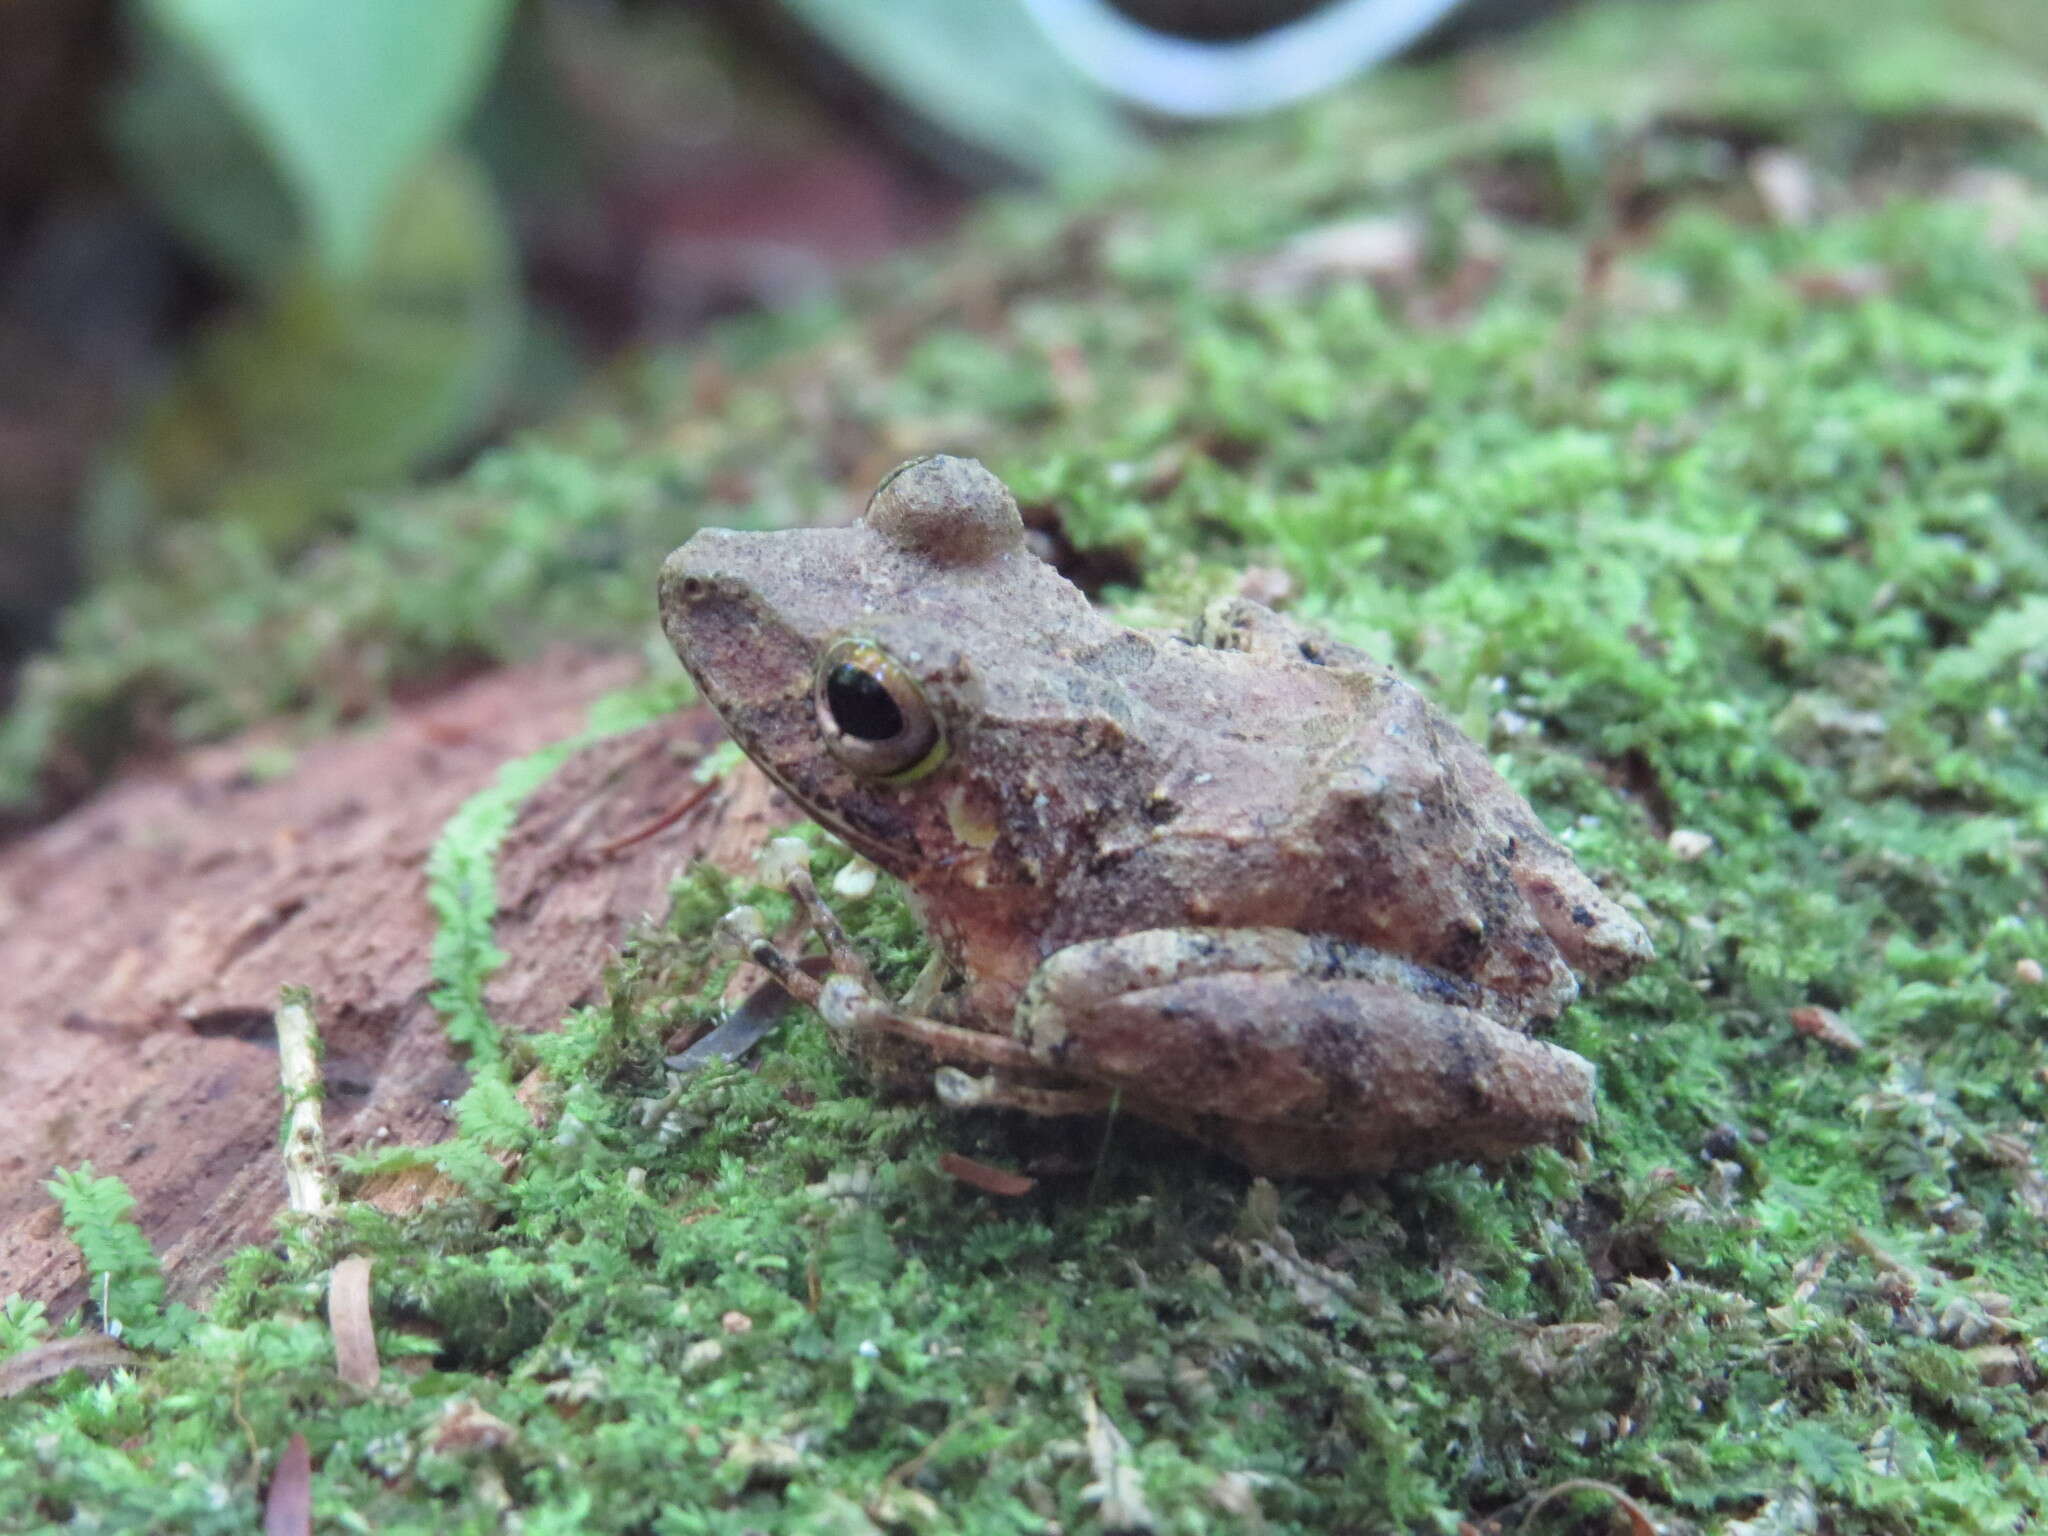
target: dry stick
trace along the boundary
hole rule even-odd
[[[75,1369],[103,1376],[118,1368],[138,1365],[142,1358],[116,1340],[94,1332],[47,1341],[0,1362],[0,1400],[17,1396]]]
[[[289,1206],[293,1212],[311,1217],[327,1216],[334,1203],[327,1176],[328,1162],[321,1112],[322,1086],[317,1029],[306,995],[290,992],[275,1016],[281,1078],[288,1107],[283,1151]],[[370,1311],[370,1259],[352,1255],[337,1264],[330,1275],[328,1302],[329,1322],[337,1359],[337,1375],[365,1391],[375,1387],[381,1374]]]
[[[892,1467],[882,1478],[882,1490],[889,1490],[920,1474],[931,1458],[954,1433],[965,1424],[974,1423],[986,1417],[985,1410],[976,1410],[960,1418],[952,1419],[916,1454]]]
[[[599,857],[608,857],[649,838],[677,823],[703,803],[716,787],[719,781],[712,778],[694,789],[675,805],[652,820],[599,846],[595,851]]]
[[[317,1027],[307,1002],[294,998],[286,1001],[275,1014],[281,1080],[287,1107],[283,1154],[289,1208],[296,1213],[311,1216],[325,1216],[334,1204],[327,1177],[328,1159],[321,1109],[323,1093]]]

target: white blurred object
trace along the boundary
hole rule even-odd
[[[1322,91],[1397,54],[1459,6],[1463,0],[1335,0],[1304,16],[1247,39],[1228,41],[1200,41],[1151,30],[1120,12],[1105,0],[1022,0],[1023,5],[1062,54],[1082,73],[1108,91],[1150,111],[1182,118],[1230,117],[1269,110]]]

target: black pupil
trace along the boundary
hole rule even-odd
[[[834,721],[846,735],[868,742],[884,742],[897,736],[906,728],[903,713],[882,683],[871,673],[851,663],[841,663],[832,669],[826,680],[826,701]]]

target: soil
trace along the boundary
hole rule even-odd
[[[468,1081],[428,1001],[433,920],[424,896],[424,861],[448,817],[507,761],[576,733],[590,701],[636,677],[636,659],[564,653],[482,677],[395,712],[378,727],[306,747],[283,777],[261,782],[249,769],[278,747],[271,733],[237,739],[125,777],[63,818],[0,849],[0,1062],[0,1296],[18,1291],[68,1313],[84,1294],[80,1260],[43,1185],[53,1168],[86,1162],[126,1180],[177,1299],[201,1297],[236,1247],[264,1239],[285,1195],[277,1142],[281,1106],[272,1011],[287,983],[313,989],[325,1045],[326,1123],[334,1150],[441,1139],[450,1129],[448,1105]],[[607,854],[603,845],[656,819],[690,789],[689,765],[720,733],[708,711],[694,710],[583,750],[528,801],[500,856],[498,942],[508,957],[486,994],[494,1017],[506,1031],[542,1030],[597,993],[606,957],[632,923],[664,909],[669,882],[697,855],[742,863],[778,814],[770,788],[751,771],[729,776],[719,796],[677,826]]]

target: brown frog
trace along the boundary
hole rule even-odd
[[[669,558],[660,577],[660,612],[675,650],[744,751],[820,823],[907,884],[952,981],[889,1004],[803,873],[790,882],[832,952],[833,976],[815,983],[742,920],[741,943],[893,1076],[934,1082],[944,1099],[1061,1114],[1116,1107],[1208,1142],[1262,1172],[1336,1174],[1467,1157],[1496,1158],[1532,1144],[1567,1140],[1594,1119],[1593,1068],[1580,1056],[1530,1036],[1593,983],[1627,974],[1652,954],[1642,926],[1596,887],[1473,743],[1389,667],[1240,598],[1215,605],[1187,635],[1137,632],[1116,624],[1031,551],[1012,495],[976,461],[940,456],[911,461],[883,481],[857,525],[766,533],[703,530]]]

